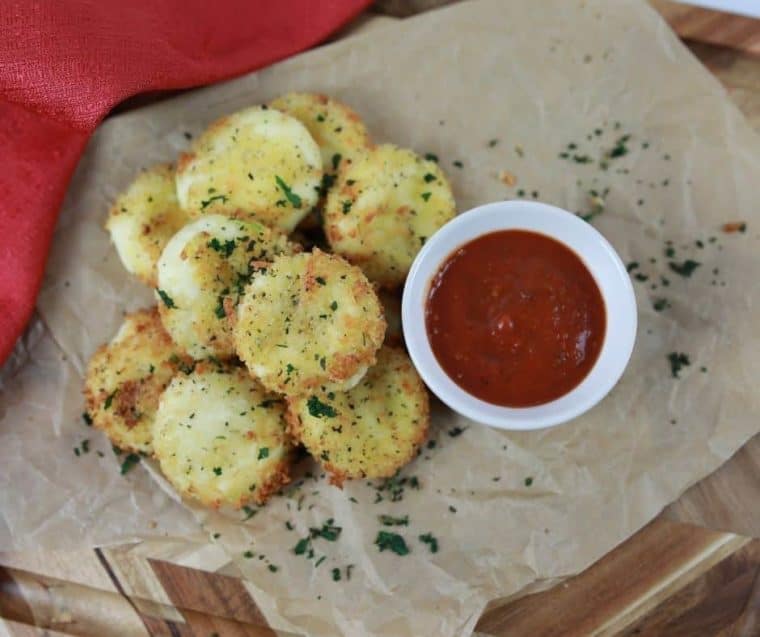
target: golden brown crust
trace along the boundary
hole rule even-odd
[[[322,176],[322,157],[318,146],[305,127],[297,119],[267,107],[252,106],[213,122],[193,143],[192,152],[183,154],[178,163],[176,183],[177,196],[181,206],[193,218],[212,213],[247,220],[255,220],[289,233],[317,202]]]
[[[338,257],[324,253],[315,248],[312,253],[286,257],[278,257],[270,267],[254,276],[239,305],[234,333],[236,351],[251,373],[272,391],[288,395],[297,395],[326,384],[339,388],[348,383],[355,383],[368,366],[373,364],[385,331],[385,323],[379,302],[373,288],[361,272]]]
[[[86,407],[95,427],[105,432],[116,446],[125,450],[147,453],[152,451],[152,424],[161,394],[179,369],[189,369],[193,360],[183,355],[173,343],[161,324],[156,307],[135,312],[126,316],[120,331],[110,343],[100,346],[89,362],[84,387]]]
[[[109,233],[119,256],[126,269],[152,288],[156,286],[156,265],[164,248],[172,236],[189,221],[189,216],[180,208],[175,191],[175,171],[172,164],[157,164],[140,173],[125,190],[118,196],[110,210],[105,226]]]
[[[162,397],[154,426],[154,449],[163,473],[178,491],[212,507],[229,506],[239,508],[250,502],[261,504],[289,480],[289,469],[293,459],[291,438],[287,435],[283,404],[249,377],[245,369],[229,364],[208,361],[198,364],[190,376],[180,375],[174,379]]]
[[[341,167],[335,185],[330,189],[323,211],[325,232],[332,250],[363,270],[370,280],[387,289],[391,289],[401,286],[417,253],[425,242],[455,214],[455,204],[450,184],[437,163],[423,158],[408,150],[384,143],[356,156],[351,164]]]
[[[290,434],[303,444],[331,475],[331,482],[338,485],[351,478],[378,478],[389,477],[414,458],[428,431],[430,415],[427,391],[405,353],[401,349],[383,347],[378,354],[378,362],[355,388],[344,393],[321,391],[311,395],[289,399],[286,417]]]

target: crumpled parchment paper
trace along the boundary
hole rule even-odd
[[[485,0],[461,4],[333,43],[251,75],[110,119],[96,132],[76,174],[60,219],[35,324],[3,372],[0,414],[0,546],[5,549],[106,543],[159,535],[197,539],[201,533],[230,553],[272,627],[310,635],[401,636],[469,634],[488,601],[539,588],[582,570],[641,527],[694,482],[712,472],[759,429],[760,305],[757,185],[760,181],[760,142],[717,83],[646,4],[638,1]],[[434,402],[431,442],[395,483],[383,487],[352,481],[342,491],[327,485],[315,466],[304,461],[293,486],[262,509],[216,513],[179,501],[146,460],[124,477],[106,439],[82,423],[81,376],[91,352],[116,331],[124,311],[152,302],[150,293],[124,272],[102,226],[110,202],[142,166],[172,158],[215,117],[292,90],[320,90],[347,101],[364,117],[375,138],[435,154],[452,181],[460,210],[503,198],[534,197],[587,215],[631,266],[639,307],[639,332],[631,364],[617,387],[600,405],[571,423],[548,431],[504,433],[466,421]],[[410,551],[406,556],[375,545],[379,530],[401,535]],[[383,526],[379,516],[408,517],[408,525]],[[746,221],[745,232],[723,233],[722,223]],[[318,532],[326,525],[342,529],[334,542]],[[82,440],[90,439],[89,453],[81,453]]]

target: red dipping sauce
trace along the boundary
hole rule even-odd
[[[571,391],[584,379],[596,362],[604,340],[606,325],[605,304],[595,280],[580,258],[567,246],[542,234],[517,229],[486,234],[465,244],[449,256],[432,280],[426,303],[426,328],[432,349],[439,363],[452,380],[475,397],[492,404],[513,407],[534,406],[552,401]]]

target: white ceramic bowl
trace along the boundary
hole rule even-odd
[[[402,304],[402,325],[407,348],[418,371],[429,388],[449,407],[472,420],[499,428],[511,430],[531,430],[560,424],[580,415],[594,406],[610,391],[620,378],[629,360],[636,336],[637,314],[634,291],[625,267],[612,246],[595,228],[572,213],[544,203],[515,200],[486,204],[459,215],[430,238],[415,259],[405,285]],[[464,244],[487,233],[510,229],[531,231],[543,234],[568,246],[581,258],[599,287],[606,309],[606,333],[597,361],[582,382],[570,392],[551,402],[535,406],[520,408],[503,407],[480,400],[456,384],[440,366],[431,348],[425,326],[425,307],[431,280],[447,257]]]

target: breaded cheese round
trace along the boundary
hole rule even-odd
[[[84,388],[87,412],[95,427],[104,431],[116,446],[129,451],[152,453],[152,426],[160,395],[179,369],[189,370],[193,361],[183,356],[162,326],[156,307],[128,314],[112,342],[100,347],[89,361]]]
[[[191,219],[179,205],[176,194],[174,167],[170,164],[159,164],[139,174],[124,192],[119,195],[111,209],[105,227],[109,232],[118,254],[126,270],[151,287],[156,286],[156,264],[165,246],[173,235]]]
[[[222,358],[231,357],[234,353],[230,320],[239,296],[256,268],[270,261],[278,254],[292,252],[295,248],[283,235],[258,222],[233,219],[220,215],[208,215],[184,227],[169,241],[158,263],[158,285],[156,293],[163,324],[176,343],[193,358],[200,359],[210,356]]]
[[[407,355],[400,349],[383,347],[378,354],[376,365],[370,369],[360,383],[348,392],[333,392],[322,390],[289,401],[288,416],[290,431],[323,466],[331,475],[331,481],[339,485],[347,478],[376,478],[389,477],[414,458],[419,447],[426,437],[429,424],[429,401],[426,389]]]
[[[162,396],[153,428],[155,455],[165,476],[180,493],[190,496],[209,506],[231,505],[238,508],[250,501],[262,503],[288,481],[291,453],[291,444],[287,435],[282,401],[268,393],[248,374],[244,368],[201,362],[190,375],[181,374],[175,377]]]
[[[285,113],[297,119],[305,126],[320,148],[324,173],[329,174],[335,173],[346,161],[350,162],[355,155],[371,147],[371,140],[367,129],[358,114],[345,104],[335,99],[322,94],[293,92],[279,97],[269,103],[270,107]]]
[[[322,162],[320,150],[306,128],[295,118],[265,106],[254,106],[217,120],[194,142],[190,152],[181,155],[178,164],[176,180],[178,198],[181,206],[195,217],[208,213],[217,213],[261,222],[289,233],[317,202],[322,178]]]
[[[271,267],[255,273],[238,306],[234,335],[237,354],[245,363],[251,373],[268,389],[287,395],[299,395],[324,385],[334,389],[353,387],[375,360],[375,355],[383,340],[385,325],[380,304],[373,287],[360,270],[339,257],[315,250],[311,253],[277,257]]]
[[[403,283],[415,256],[427,239],[455,215],[455,204],[451,188],[445,176],[436,162],[422,158],[409,150],[386,144],[355,158],[351,165],[340,171],[337,182],[329,192],[324,211],[325,232],[332,249],[363,269],[369,278],[385,287],[394,287]]]

